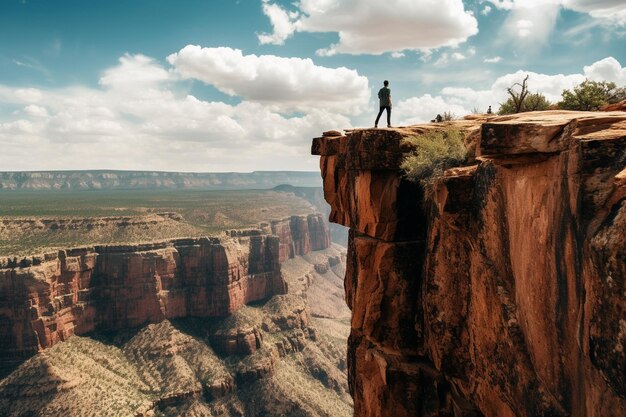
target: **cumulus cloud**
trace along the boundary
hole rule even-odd
[[[385,2],[377,0],[302,0],[294,4],[297,10],[289,12],[280,5],[263,0],[263,11],[269,18],[274,30],[272,34],[258,34],[260,43],[281,44],[295,32],[323,32],[338,33],[339,42],[319,50],[318,55],[327,56],[339,53],[356,54],[373,54],[377,55],[387,52],[398,52],[406,50],[425,50],[448,46],[457,46],[478,32],[477,21],[470,11],[465,10],[462,0],[389,0]]]
[[[468,113],[465,108],[461,105],[449,102],[444,98],[440,96],[431,96],[429,93],[419,97],[412,97],[408,99],[399,101],[394,107],[394,120],[399,120],[398,125],[406,125],[420,123],[434,119],[437,114],[443,114],[445,112],[451,112],[457,116],[461,116]]]
[[[587,78],[596,81],[610,81],[614,82],[619,86],[626,86],[626,67],[622,67],[619,61],[612,57],[608,57],[596,62],[589,66],[584,66],[584,73]]]
[[[317,108],[295,116],[281,113],[260,102],[245,100],[235,105],[202,100],[184,92],[176,74],[152,59],[141,55],[124,55],[118,65],[104,71],[97,88],[80,87],[23,89],[0,85],[0,104],[15,111],[0,115],[0,143],[4,144],[0,157],[0,166],[6,170],[57,169],[152,169],[184,171],[238,171],[288,169],[317,169],[317,159],[308,155],[310,138],[331,127],[341,128],[350,127],[350,121],[344,112],[329,111],[322,101]]]
[[[199,46],[189,45],[166,59],[182,77],[196,79],[212,85],[226,94],[269,105],[276,109],[284,111],[307,111],[320,108],[344,114],[356,114],[366,107],[370,96],[367,78],[359,75],[355,70],[344,68],[329,68],[315,65],[311,59],[287,58],[270,55],[244,55],[241,50],[226,47],[216,48],[203,48]]]
[[[484,112],[490,104],[495,112],[498,108],[500,103],[504,102],[508,96],[506,89],[515,83],[520,82],[528,75],[528,84],[531,92],[539,92],[545,95],[547,99],[553,102],[559,102],[563,89],[570,89],[587,79],[598,81],[611,81],[619,85],[626,85],[626,69],[614,57],[608,57],[584,67],[581,73],[573,74],[543,74],[530,71],[518,71],[498,77],[489,88],[481,90],[467,87],[446,87],[441,90],[439,95],[433,96],[429,94],[400,101],[396,107],[397,124],[407,124],[427,121],[434,118],[437,113],[451,112],[459,116],[471,113],[475,109]]]

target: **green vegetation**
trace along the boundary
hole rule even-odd
[[[626,100],[626,87],[622,87],[618,88],[615,83],[603,81],[602,82],[586,80],[577,86],[571,91],[567,89],[562,91],[562,99],[558,104],[554,104],[547,100],[545,96],[539,92],[530,94],[528,86],[528,74],[521,83],[515,83],[507,89],[509,97],[505,102],[500,104],[498,114],[503,115],[523,112],[548,110],[552,108],[556,108],[566,110],[595,111],[599,110],[604,106]]]
[[[436,179],[442,176],[444,170],[454,166],[462,165],[467,160],[467,149],[464,143],[464,136],[459,130],[452,127],[449,127],[443,130],[433,130],[417,136],[407,138],[407,141],[414,147],[414,151],[406,157],[401,166],[405,173],[406,177],[413,181],[418,182],[426,189],[430,188]]]
[[[548,110],[553,105],[540,93],[530,93],[528,86],[528,80],[529,76],[527,75],[521,83],[515,83],[510,87],[507,90],[509,97],[504,103],[501,103],[498,113],[501,115],[518,113],[523,112]],[[519,86],[519,91],[515,88]]]
[[[502,103],[498,112],[500,115],[517,113],[521,112],[538,111],[549,110],[552,105],[545,97],[545,96],[539,93],[532,93],[525,96],[524,100],[519,103],[520,109],[518,112],[517,105],[514,99],[510,97],[506,102]]]
[[[617,88],[616,84],[612,82],[601,82],[586,80],[570,91],[566,89],[562,93],[562,100],[559,104],[559,108],[567,110],[596,111],[606,105],[619,102],[626,99],[626,87]]]

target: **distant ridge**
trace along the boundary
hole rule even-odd
[[[248,173],[227,172],[217,173],[197,173],[175,172],[145,171],[88,170],[86,171],[46,171],[0,172],[0,192],[20,190],[93,190],[183,189],[214,190],[270,189],[279,185],[286,184],[303,187],[322,187],[321,177],[318,172],[296,171],[256,171]]]

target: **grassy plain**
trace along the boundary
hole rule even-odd
[[[142,242],[181,237],[212,235],[230,229],[256,226],[259,222],[313,212],[311,204],[304,199],[289,193],[266,190],[207,191],[189,190],[106,190],[102,191],[13,191],[0,193],[0,256],[30,254],[61,247],[101,244]]]

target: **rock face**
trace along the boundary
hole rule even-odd
[[[111,331],[131,328],[168,319],[191,317],[214,317],[230,315],[247,303],[267,299],[273,295],[286,293],[287,289],[280,270],[280,241],[278,236],[263,234],[259,229],[227,233],[223,238],[182,239],[152,244],[121,246],[99,246],[66,250],[29,259],[24,268],[0,269],[0,365],[6,368],[75,334],[82,335],[96,330]],[[294,216],[290,222],[300,225],[283,237],[298,244],[296,254],[304,254],[319,246],[330,247],[330,241],[316,237],[321,233],[328,237],[328,228],[322,223],[318,226],[315,216]],[[251,328],[237,334],[225,334],[217,338],[217,351],[252,353],[260,346],[259,334]]]
[[[557,111],[530,113],[457,123],[477,157],[473,166],[448,170],[429,194],[404,179],[399,166],[407,149],[402,138],[422,132],[432,125],[389,130],[355,130],[345,137],[320,137],[313,141],[313,153],[320,156],[326,199],[332,207],[331,220],[351,228],[345,284],[346,300],[352,312],[348,357],[350,386],[357,416],[626,416],[626,299],[626,113],[582,113]]]
[[[244,306],[228,316],[205,318],[188,317],[145,324],[135,328],[116,331],[98,331],[84,336],[76,335],[27,359],[5,378],[0,379],[0,415],[8,417],[40,416],[53,417],[103,417],[112,415],[142,417],[158,416],[167,417],[196,416],[249,417],[290,416],[349,417],[353,411],[348,391],[345,348],[349,330],[344,321],[349,315],[343,299],[343,279],[345,249],[334,245],[329,248],[290,259],[281,265],[281,273],[290,293],[274,295],[270,299]],[[319,319],[315,312],[330,304],[343,306],[341,310],[326,309],[327,318]],[[310,277],[310,290],[301,295],[291,291]],[[333,264],[335,269],[322,275],[315,272],[316,264]],[[230,233],[240,236],[259,236],[258,229]]]
[[[272,221],[268,224],[264,224],[263,228],[266,233],[270,233],[279,237],[280,241],[279,246],[279,258],[280,262],[315,251],[321,250],[330,247],[331,241],[330,233],[327,225],[322,215],[318,213],[305,216],[292,216],[286,219]]]

